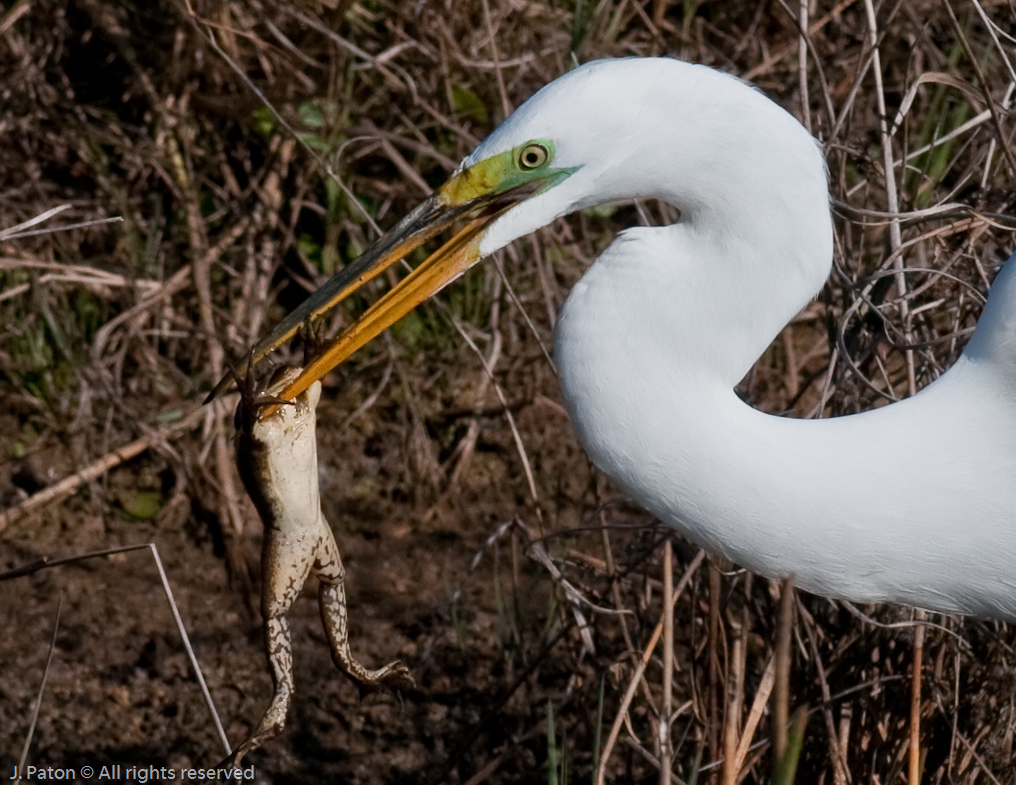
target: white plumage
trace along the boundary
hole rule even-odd
[[[595,463],[638,503],[701,545],[770,578],[792,574],[797,585],[814,593],[857,601],[891,601],[942,611],[1016,619],[1016,278],[1012,262],[999,274],[975,333],[956,365],[913,398],[865,413],[817,422],[763,415],[739,400],[732,390],[781,329],[820,290],[831,268],[832,236],[825,166],[817,143],[794,118],[751,86],[711,69],[666,59],[596,61],[562,77],[535,94],[465,161],[467,167],[536,138],[554,142],[554,166],[577,170],[557,185],[516,205],[490,226],[479,244],[483,256],[567,213],[591,205],[635,197],[664,199],[681,211],[681,220],[671,227],[627,229],[614,241],[577,283],[564,306],[554,340],[564,396],[580,440]]]

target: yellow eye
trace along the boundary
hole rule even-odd
[[[544,165],[549,160],[549,149],[543,144],[534,142],[526,145],[519,154],[519,165],[522,170],[532,170]]]

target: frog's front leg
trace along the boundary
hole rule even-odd
[[[313,570],[319,579],[319,604],[322,621],[329,641],[333,663],[357,685],[361,697],[382,687],[394,690],[413,688],[415,684],[408,668],[400,661],[394,661],[376,670],[369,670],[352,655],[349,645],[346,601],[344,588],[345,574],[339,551],[330,528],[322,515],[320,538]]]
[[[262,555],[262,570],[263,580],[261,610],[264,622],[264,645],[273,683],[273,694],[271,702],[255,731],[226,760],[227,767],[239,767],[244,755],[281,734],[294,690],[291,640],[288,622],[285,617],[300,593],[315,560],[317,540],[312,531],[304,531],[292,534],[268,528],[265,533]]]

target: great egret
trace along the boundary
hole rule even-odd
[[[313,296],[254,349],[257,360],[365,281],[457,219],[468,219],[463,230],[374,305],[281,394],[290,400],[337,363],[482,258],[559,217],[585,207],[634,197],[663,199],[681,211],[672,227],[626,229],[600,256],[571,291],[556,329],[555,350],[565,401],[580,440],[596,465],[642,506],[700,545],[771,579],[792,574],[796,585],[813,593],[861,602],[890,601],[940,611],[1016,620],[1016,262],[999,273],[975,333],[955,366],[912,398],[866,413],[813,422],[764,415],[741,401],[732,390],[781,329],[821,288],[831,268],[832,234],[825,164],[818,144],[793,117],[750,85],[707,67],[668,59],[632,59],[595,61],[572,71],[537,92],[467,158],[447,183],[354,263]]]

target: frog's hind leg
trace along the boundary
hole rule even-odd
[[[291,637],[288,623],[285,616],[300,593],[314,561],[315,543],[311,536],[287,536],[273,529],[266,530],[262,556],[262,572],[264,584],[262,590],[262,615],[264,619],[264,645],[273,683],[273,697],[256,730],[223,762],[230,767],[239,767],[244,755],[281,734],[294,690]]]
[[[394,661],[376,670],[369,670],[353,657],[349,645],[346,601],[344,588],[345,574],[338,548],[328,524],[322,519],[322,531],[317,550],[314,570],[319,580],[319,602],[322,621],[329,641],[333,663],[356,684],[362,696],[383,687],[395,690],[413,688],[415,683],[407,667],[399,661]]]

